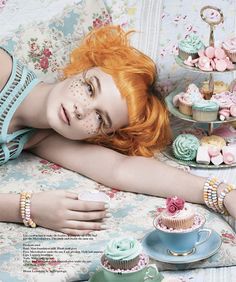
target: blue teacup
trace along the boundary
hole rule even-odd
[[[205,217],[200,214],[195,214],[200,218],[200,223],[193,228],[184,230],[177,231],[173,230],[165,229],[159,225],[158,220],[160,215],[154,219],[154,226],[158,232],[157,233],[158,238],[166,247],[169,254],[177,256],[181,256],[188,255],[195,252],[196,247],[205,242],[209,239],[212,232],[212,230],[210,229],[203,228],[205,221]]]

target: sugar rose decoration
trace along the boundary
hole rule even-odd
[[[169,213],[173,214],[180,210],[182,210],[184,207],[185,202],[182,198],[174,197],[171,197],[167,198],[166,202],[166,206]]]

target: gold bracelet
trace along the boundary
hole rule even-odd
[[[31,205],[30,207],[31,201],[31,197],[32,193],[30,192],[21,192],[20,195],[20,210],[22,219],[25,226],[35,228],[36,226],[35,222],[31,219],[31,209],[30,211]]]

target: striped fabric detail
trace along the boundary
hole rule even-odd
[[[140,9],[139,14],[140,19],[136,26],[137,30],[140,32],[136,41],[137,48],[147,55],[151,57],[155,62],[157,58],[158,47],[159,43],[159,38],[161,22],[162,0],[141,0],[141,5],[139,5]]]

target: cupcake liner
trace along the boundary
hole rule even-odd
[[[192,106],[190,105],[185,104],[181,102],[179,102],[179,111],[183,114],[190,116],[192,116]]]
[[[114,260],[110,258],[106,257],[106,258],[111,266],[112,268],[116,270],[116,269],[125,270],[131,269],[137,265],[139,261],[139,254],[138,256],[130,260]]]
[[[206,112],[193,109],[192,112],[192,118],[197,121],[202,122],[208,122],[217,120],[218,112],[219,111],[210,111]]]
[[[197,52],[195,53],[189,53],[184,51],[180,49],[179,50],[179,57],[183,60],[187,60],[190,55],[192,58],[193,59],[195,59],[199,57],[198,53]]]
[[[178,219],[162,218],[162,222],[166,227],[176,229],[186,229],[192,227],[194,222],[194,215],[191,216],[191,217],[183,219]]]

